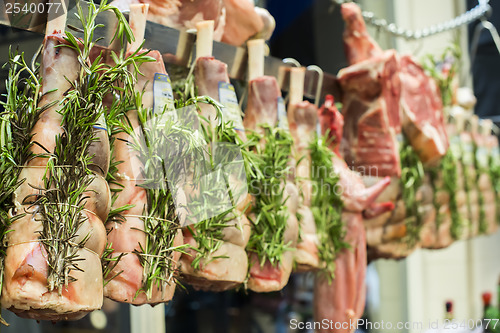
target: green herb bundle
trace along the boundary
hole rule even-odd
[[[470,192],[476,185],[475,175],[471,174],[469,167],[474,167],[474,163],[473,148],[471,143],[466,144],[461,140],[457,143],[459,154],[458,163],[460,163],[462,168],[464,183],[464,190],[466,194],[466,200],[468,216],[468,221],[467,226],[469,230],[469,237],[471,233],[473,226],[473,222],[472,205]]]
[[[481,175],[486,174],[489,176],[487,168],[488,168],[488,158],[484,159],[483,157],[486,157],[485,147],[479,147],[475,141],[473,142],[474,160],[474,165],[476,172],[476,178],[475,187],[478,194],[479,216],[479,221],[478,232],[481,234],[488,232],[488,223],[486,219],[486,215],[484,197],[482,191],[479,187],[479,182]]]
[[[181,226],[176,205],[176,199],[180,184],[189,167],[194,167],[194,174],[200,173],[203,168],[207,149],[203,139],[193,130],[189,123],[182,123],[167,115],[167,110],[160,114],[154,113],[153,108],[143,108],[141,100],[141,94],[137,92],[134,107],[137,112],[139,123],[139,129],[134,129],[126,116],[116,125],[132,137],[130,144],[131,148],[138,153],[138,158],[145,163],[140,176],[145,180],[137,186],[145,188],[147,195],[147,210],[143,211],[141,218],[144,222],[144,232],[146,236],[146,243],[141,245],[140,250],[134,252],[138,256],[143,269],[143,288],[137,293],[144,292],[149,299],[152,295],[153,286],[163,291],[163,286],[173,284],[176,271],[176,263],[172,260],[174,252],[184,252],[185,245],[175,246],[174,240]]]
[[[448,194],[449,200],[448,206],[450,211],[451,221],[450,233],[454,240],[459,239],[463,231],[464,224],[465,222],[458,210],[457,198],[458,186],[457,159],[450,148],[437,167],[430,169],[431,181],[435,193],[438,191],[444,191]],[[434,205],[438,214],[436,218],[436,225],[438,230],[443,218],[442,213],[439,212],[440,206],[436,201],[436,195],[434,198]],[[443,185],[439,186],[438,187],[438,183]]]
[[[280,265],[284,252],[292,249],[290,243],[285,243],[284,238],[289,213],[285,204],[288,197],[285,191],[285,184],[289,171],[289,163],[293,141],[289,132],[279,128],[272,128],[268,125],[261,125],[264,134],[252,133],[248,136],[253,144],[251,148],[255,151],[256,158],[253,164],[252,178],[250,182],[250,193],[255,197],[255,203],[252,208],[254,215],[250,220],[253,226],[251,236],[246,249],[251,253],[257,253],[261,267],[268,261],[274,266]]]
[[[348,243],[344,241],[346,231],[341,218],[343,203],[340,192],[337,187],[339,179],[339,175],[335,172],[332,159],[337,158],[328,145],[328,134],[321,138],[316,138],[309,146],[311,158],[311,179],[315,190],[312,197],[311,208],[316,225],[316,231],[319,238],[318,254],[323,266],[323,272],[327,277],[330,282],[334,279],[335,267],[335,260],[338,254],[341,250],[349,247]]]
[[[25,180],[19,180],[19,175],[21,171],[21,166],[35,156],[31,153],[32,139],[31,131],[38,119],[41,112],[51,106],[48,105],[42,109],[38,108],[38,104],[40,84],[37,78],[38,66],[30,67],[26,64],[23,53],[9,52],[9,62],[3,66],[10,68],[6,84],[7,92],[0,102],[4,110],[0,115],[0,174],[2,179],[0,183],[0,293],[3,287],[3,269],[7,246],[5,237],[12,223],[26,214],[17,211],[14,204],[13,195],[15,191]],[[0,317],[0,323],[7,323]]]
[[[453,95],[454,93],[453,82],[458,72],[462,53],[459,40],[458,40],[448,47],[447,47],[441,56],[437,57],[433,55],[426,55],[422,61],[422,65],[431,77],[435,79],[440,89],[443,106],[451,106],[453,102]]]
[[[488,168],[493,187],[495,194],[496,218],[497,224],[500,224],[500,161],[499,148],[495,146],[491,152],[490,151],[488,163],[490,168]]]
[[[419,202],[417,202],[417,192],[419,188],[423,183],[424,175],[424,169],[421,161],[407,139],[405,137],[400,148],[401,174],[401,197],[406,209],[406,219],[407,233],[404,239],[410,248],[417,244],[420,239],[420,232],[422,225],[422,217],[419,208]]]
[[[195,162],[205,166],[193,175],[193,179],[199,179],[203,174],[212,172],[219,166],[229,164],[234,156],[234,149],[216,149],[220,144],[231,144],[241,154],[243,166],[239,172],[246,174],[247,182],[255,170],[251,167],[256,156],[248,149],[252,145],[251,140],[244,142],[240,138],[231,121],[223,121],[222,111],[223,105],[208,96],[197,96],[197,90],[194,83],[193,66],[183,85],[176,90],[176,95],[180,98],[176,99],[176,108],[182,108],[194,105],[199,109],[199,104],[208,104],[216,109],[218,125],[212,127],[208,120],[199,115],[201,133],[207,143],[206,157]],[[207,205],[213,205],[217,197],[224,193],[228,193],[231,201],[231,206],[222,208],[223,212],[215,216],[197,221],[196,225],[187,227],[192,236],[196,242],[196,247],[190,246],[196,255],[191,264],[194,269],[201,269],[201,265],[222,257],[213,255],[223,245],[223,230],[228,226],[227,222],[242,213],[235,209],[237,205],[236,199],[240,193],[233,193],[230,185],[230,181],[224,173],[217,173],[221,178],[219,182],[210,182],[211,187],[201,185],[203,194],[192,199],[192,206],[197,206],[196,211],[203,211]],[[245,178],[243,174],[235,175],[237,179]],[[206,207],[212,209],[214,207]]]

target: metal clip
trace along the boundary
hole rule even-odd
[[[308,72],[309,71],[313,71],[317,73],[318,73],[318,79],[316,85],[316,91],[314,100],[314,104],[318,107],[320,102],[323,84],[324,77],[324,73],[322,69],[319,66],[315,65],[311,65],[307,67]],[[309,87],[312,83],[312,80],[310,81],[309,82]]]

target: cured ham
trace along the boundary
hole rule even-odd
[[[249,275],[247,285],[250,290],[257,292],[268,292],[280,290],[286,285],[292,270],[294,257],[293,250],[297,245],[299,228],[296,216],[298,205],[298,191],[294,183],[287,180],[287,166],[290,160],[291,139],[286,129],[278,128],[278,105],[281,92],[275,77],[263,76],[263,40],[254,47],[257,52],[249,59],[252,64],[255,60],[256,65],[251,66],[248,96],[248,101],[243,123],[248,136],[255,136],[259,139],[254,148],[258,156],[263,162],[259,168],[263,173],[263,178],[254,179],[250,183],[252,189],[256,191],[249,219],[252,224],[252,233],[247,249],[249,257]],[[271,256],[272,249],[280,254]]]
[[[234,186],[232,193],[235,197],[234,204],[229,213],[213,217],[203,223],[214,226],[209,228],[216,233],[204,233],[200,231],[196,224],[183,230],[185,241],[189,246],[186,254],[182,255],[180,263],[182,280],[201,290],[222,291],[234,288],[243,283],[246,279],[248,263],[247,254],[245,249],[250,236],[250,224],[243,212],[249,204],[245,193],[239,193],[239,185]],[[197,56],[194,72],[195,77],[194,81],[197,88],[198,96],[207,96],[224,104],[223,95],[223,89],[230,83],[227,71],[227,65],[213,58],[211,53],[213,22],[199,22],[198,27]],[[199,102],[201,123],[212,131],[224,131],[227,121],[237,119],[242,117],[238,114],[232,118],[226,109],[230,109],[228,105],[223,109],[223,115],[217,113],[217,109],[212,105]],[[213,244],[217,249],[203,247],[202,242]],[[242,179],[232,179],[235,184],[239,184]],[[215,154],[215,147],[211,147],[211,153]],[[187,195],[190,196],[190,190],[186,190]],[[217,236],[217,230],[221,232]],[[237,123],[232,124],[238,127]],[[215,141],[219,140],[214,136]],[[243,134],[241,139],[245,139]],[[200,37],[209,35],[204,38]]]
[[[109,142],[99,123],[103,110],[99,101],[110,86],[103,85],[90,92],[81,88],[90,75],[83,71],[80,64],[88,62],[88,56],[78,41],[67,39],[62,29],[66,20],[64,16],[49,22],[43,46],[41,69],[43,81],[40,91],[44,94],[38,105],[43,111],[32,130],[31,153],[38,154],[24,166],[19,176],[24,181],[14,195],[15,210],[10,213],[21,218],[14,218],[6,239],[7,247],[1,305],[22,317],[40,320],[75,320],[101,307],[103,288],[101,261],[106,242],[106,234],[103,223],[109,212],[110,197],[109,188],[103,176],[108,169],[109,159]],[[75,101],[75,97],[88,101],[89,106],[81,107]],[[82,21],[85,30],[92,29]],[[95,67],[90,66],[89,72],[96,71]]]
[[[390,183],[389,176],[369,188],[365,188],[359,175],[348,168],[339,155],[335,155],[333,159],[336,172],[339,176],[339,185],[342,190],[341,195],[344,204],[344,208],[341,217],[346,232],[344,241],[348,243],[351,248],[341,250],[335,261],[335,268],[333,282],[325,275],[318,274],[315,279],[314,298],[314,315],[317,321],[325,319],[340,323],[347,323],[341,330],[321,328],[318,332],[351,332],[349,322],[356,322],[362,315],[365,303],[365,278],[367,261],[365,229],[363,223],[363,213],[369,212],[374,216],[390,211],[395,207],[390,201],[379,204],[373,203]],[[342,116],[335,107],[332,96],[328,96],[323,106],[319,111],[319,117],[322,130],[324,134],[328,133],[331,143],[332,150],[341,143],[343,121]],[[348,186],[357,185],[358,191],[351,191]]]
[[[154,163],[136,147],[141,145],[141,141],[150,141],[142,136],[154,134],[141,134],[140,129],[148,125],[143,123],[145,115],[139,118],[137,107],[151,114],[154,104],[154,87],[152,83],[157,75],[167,75],[161,55],[157,50],[146,53],[152,61],[140,64],[140,71],[143,75],[138,75],[134,90],[142,93],[139,105],[134,105],[136,109],[128,111],[126,115],[128,126],[116,125],[116,134],[113,139],[113,160],[116,165],[111,186],[116,194],[113,204],[113,210],[121,210],[120,218],[110,219],[106,225],[108,232],[108,240],[113,251],[108,258],[118,260],[108,274],[104,292],[105,296],[116,301],[134,304],[154,304],[171,301],[176,287],[175,274],[180,255],[175,249],[183,244],[182,234],[179,229],[178,211],[172,212],[175,192],[166,202],[157,198],[170,195],[162,191],[154,192],[155,188],[145,186],[151,173],[146,170],[145,164]],[[147,6],[132,6],[130,20],[135,28],[134,36],[141,41]],[[166,214],[161,215],[154,206],[160,204],[168,205]],[[161,227],[162,232],[153,240],[152,234]],[[130,45],[128,51],[129,55],[135,53],[134,45]],[[160,109],[158,117],[165,111]],[[123,129],[131,127],[132,131]],[[157,131],[154,127],[149,131]],[[155,146],[149,146],[152,150]],[[146,52],[142,50],[139,54]],[[154,271],[150,269],[155,266]]]
[[[311,208],[312,185],[311,178],[311,157],[309,151],[309,145],[316,139],[317,117],[317,107],[309,102],[305,101],[301,101],[303,93],[303,76],[305,72],[303,68],[298,69],[292,69],[291,80],[297,80],[296,74],[300,75],[299,88],[297,92],[291,89],[290,93],[291,99],[288,111],[288,121],[291,135],[294,140],[293,153],[293,160],[298,163],[295,167],[295,176],[300,196],[299,206],[297,212],[300,229],[299,240],[295,254],[295,261],[297,265],[297,271],[309,271],[318,269],[322,266],[318,253],[318,247],[319,241],[314,218]],[[296,94],[297,98],[291,96]]]

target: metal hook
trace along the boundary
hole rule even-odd
[[[470,59],[470,63],[473,64],[475,59],[479,43],[480,34],[483,29],[488,30],[492,37],[496,47],[500,55],[500,37],[497,30],[494,25],[485,18],[482,18],[480,23],[475,28],[471,44]]]
[[[315,65],[311,65],[307,67],[308,72],[309,71],[314,71],[318,73],[318,78],[316,86],[316,90],[314,103],[318,108],[321,97],[322,89],[324,77],[324,73],[322,69],[319,66]]]
[[[296,59],[292,58],[285,58],[284,60],[283,58],[283,63],[287,64],[291,64],[296,67],[301,67],[301,65]]]

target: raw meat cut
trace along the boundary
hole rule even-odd
[[[429,178],[422,180],[422,186],[414,194],[421,199],[418,208],[413,203],[406,206],[402,199],[408,197],[401,183],[402,167],[414,168],[415,166],[401,165],[402,151],[407,151],[408,140],[414,152],[425,166],[437,166],[447,151],[448,143],[443,116],[441,98],[436,84],[410,56],[400,56],[393,50],[383,51],[367,33],[360,8],[355,3],[347,3],[342,5],[341,13],[347,25],[344,34],[344,43],[350,66],[340,71],[338,77],[343,93],[343,111],[345,118],[344,143],[340,146],[348,165],[362,174],[364,183],[371,186],[383,176],[392,176],[391,184],[377,201],[392,201],[396,206],[395,212],[382,214],[375,218],[371,210],[365,211],[365,221],[370,258],[374,258],[378,255],[386,257],[404,257],[418,245],[406,246],[400,242],[409,237],[417,242],[420,237],[425,247],[443,246],[437,244],[437,233],[442,232],[445,236],[449,221],[442,224],[438,232],[434,221],[436,213],[432,192],[428,196]],[[447,243],[450,239],[445,237],[442,242]],[[404,177],[410,177],[405,169]]]
[[[249,87],[248,102],[243,122],[246,132],[266,133],[260,125],[265,125],[272,129],[277,127],[278,123],[278,98],[281,97],[281,92],[275,77],[264,76],[255,78],[249,82]],[[254,252],[249,253],[250,266],[248,284],[248,288],[257,292],[267,292],[280,290],[287,284],[292,268],[294,253],[290,250],[286,250],[283,254],[278,263],[271,263],[268,259],[262,264],[258,254]],[[298,208],[298,190],[293,182],[288,181],[282,184],[285,190],[283,194],[285,200],[288,216],[282,242],[289,245],[290,248],[295,248],[297,244],[298,234],[298,222],[295,215]],[[255,221],[255,214],[249,216],[250,221]],[[260,145],[264,147],[267,142],[260,142]]]
[[[378,45],[371,37],[366,30],[366,26],[362,16],[360,7],[354,3],[344,3],[341,7],[341,14],[346,24],[343,38],[346,55],[348,62],[352,65],[374,57],[380,56],[382,50]]]
[[[397,137],[401,132],[399,103],[401,87],[398,71],[398,61],[396,51],[386,51],[381,55],[356,64],[339,71],[338,78],[343,92],[344,138],[341,149],[348,164],[356,170],[368,176],[392,176],[399,177],[401,173]]]
[[[6,238],[7,245],[2,296],[2,306],[23,317],[41,320],[73,320],[82,318],[86,313],[101,308],[103,287],[101,261],[106,241],[106,234],[103,222],[109,211],[109,188],[102,175],[109,165],[109,143],[106,135],[99,135],[87,124],[83,125],[71,123],[62,117],[75,117],[68,112],[74,112],[74,108],[64,109],[71,99],[66,94],[80,85],[79,76],[81,68],[77,53],[69,47],[64,34],[55,33],[45,36],[41,68],[43,80],[41,91],[44,95],[37,106],[42,107],[54,103],[43,112],[32,130],[32,152],[37,153],[50,153],[54,168],[47,167],[47,155],[34,158],[21,170],[20,179],[26,179],[17,190],[14,199],[18,214],[27,213],[12,223]],[[88,173],[81,161],[91,149],[79,151],[74,139],[65,134],[64,130],[70,133],[77,130],[100,139],[92,143],[98,155],[93,161],[98,168],[97,173]],[[68,164],[63,154],[72,151],[73,164],[72,171],[79,179],[60,178]],[[90,114],[81,114],[90,120],[95,118],[99,108],[95,106],[87,109]],[[66,192],[79,183],[84,191],[76,197],[72,192]],[[69,217],[75,223],[74,229],[69,227]],[[53,194],[55,190],[61,194],[56,198]],[[54,221],[49,216],[58,216]],[[88,98],[84,93],[81,98]]]
[[[181,276],[184,281],[192,285],[196,289],[216,291],[222,291],[234,288],[243,283],[247,277],[248,259],[245,249],[250,236],[250,224],[243,211],[248,207],[249,197],[245,194],[235,199],[235,209],[227,216],[214,217],[209,223],[225,224],[224,228],[220,226],[212,227],[221,229],[222,237],[209,241],[220,244],[216,250],[207,249],[207,253],[199,253],[200,246],[197,242],[196,237],[212,237],[197,233],[196,225],[192,226],[191,230],[184,228],[185,243],[191,247],[181,257]],[[196,61],[194,72],[198,96],[207,96],[223,104],[226,102],[221,99],[221,86],[230,83],[227,71],[227,65],[209,56],[201,56]],[[215,107],[209,104],[199,103],[201,122],[209,121],[208,125],[214,132],[218,130],[219,126],[223,125]],[[222,121],[225,122],[230,120],[226,105],[222,111]],[[245,133],[241,130],[236,130],[241,140],[246,141]],[[202,257],[199,265],[195,265],[195,261],[198,256]],[[241,115],[235,115],[236,122],[241,122]],[[233,180],[234,183],[241,180]],[[186,190],[188,197],[190,192]]]
[[[219,100],[219,82],[230,83],[229,77],[227,71],[227,65],[224,63],[212,57],[201,57],[196,60],[196,63],[194,72],[195,74],[195,84],[198,90],[198,96],[208,96],[216,100]],[[208,120],[213,128],[218,124],[218,120],[216,110],[212,105],[206,104],[199,104],[201,111],[200,115],[204,118]]]
[[[220,42],[224,32],[226,17],[226,11],[223,0],[114,0],[111,4],[117,7],[122,11],[128,10],[131,4],[137,4],[141,3],[150,5],[149,9],[148,20],[178,29],[195,29],[198,22],[209,20],[214,20],[215,24],[214,39]]]
[[[363,225],[363,214],[369,214],[374,217],[392,210],[394,206],[392,202],[375,203],[376,198],[390,185],[390,178],[386,177],[370,188],[365,188],[360,175],[347,168],[345,163],[338,154],[333,159],[335,170],[339,177],[339,183],[344,204],[342,219],[346,229],[346,235],[345,240],[350,244],[351,248],[342,250],[335,261],[336,265],[334,279],[332,283],[323,275],[317,275],[315,283],[314,316],[317,321],[326,319],[342,323],[356,322],[362,315],[365,303],[365,277],[367,261],[365,229]],[[343,118],[333,103],[333,97],[329,96],[318,113],[323,134],[327,133],[331,143],[330,148],[335,152],[336,146],[341,144]],[[320,330],[319,332],[351,332],[349,324],[347,329],[338,330],[334,328]]]
[[[261,17],[255,9],[253,0],[224,0],[224,4],[226,11],[226,24],[222,40],[222,42],[237,46],[244,44],[249,38],[255,35],[264,29],[264,23]]]
[[[448,149],[448,140],[446,132],[443,114],[443,107],[440,92],[436,83],[433,79],[426,75],[423,69],[411,56],[405,55],[400,58],[401,98],[402,122],[403,129],[411,144],[420,158],[423,164],[427,166],[433,166],[437,165]]]
[[[365,297],[366,287],[365,283],[366,267],[366,245],[365,232],[361,215],[357,213],[344,212],[341,217],[346,226],[347,231],[345,241],[349,243],[352,248],[342,250],[336,260],[335,279],[330,283],[326,277],[319,275],[316,278],[314,288],[314,314],[315,320],[320,322],[325,319],[331,321],[335,324],[340,323],[344,328],[338,329],[338,325],[327,328],[323,327],[316,331],[321,333],[334,332],[352,332],[351,327],[352,322],[356,323],[363,313],[365,302]]]
[[[146,246],[148,236],[145,230],[145,215],[149,216],[148,196],[146,187],[140,186],[144,181],[139,175],[138,171],[144,169],[144,162],[140,158],[138,152],[131,148],[136,142],[132,136],[125,132],[120,132],[115,137],[113,150],[114,154],[113,160],[120,162],[117,166],[116,181],[110,185],[114,190],[119,191],[113,205],[113,210],[130,204],[133,206],[121,213],[123,219],[118,221],[112,220],[107,223],[108,235],[108,240],[113,249],[112,257],[116,258],[122,256],[108,276],[112,278],[107,281],[104,291],[105,296],[119,302],[125,302],[137,305],[144,304],[155,304],[171,300],[175,291],[176,281],[172,276],[169,280],[155,281],[150,290],[145,290],[145,268],[141,260],[141,256]],[[142,97],[142,107],[146,109],[153,108],[153,86],[152,81],[156,73],[166,74],[166,72],[161,55],[158,51],[149,51],[148,55],[156,61],[143,63],[140,67],[140,71],[143,75],[139,75],[135,87],[136,91],[144,91]],[[137,111],[133,110],[127,112],[127,117],[133,129],[140,128]],[[165,255],[169,256],[175,271],[181,252],[173,251],[168,251]],[[180,246],[183,242],[182,235],[180,231],[168,231],[174,233],[172,247]]]
[[[309,150],[309,145],[315,140],[318,117],[317,116],[317,107],[313,104],[306,101],[297,104],[289,105],[288,116],[288,121],[291,135],[294,140],[294,145],[292,149],[294,160],[299,162],[296,166],[295,173],[298,188],[302,199],[299,205],[298,211],[300,230],[299,240],[295,254],[295,261],[297,265],[297,271],[309,271],[318,269],[321,265],[317,248],[319,241],[316,231],[316,226],[313,215],[310,208],[311,204],[312,189],[311,176],[311,158]]]

